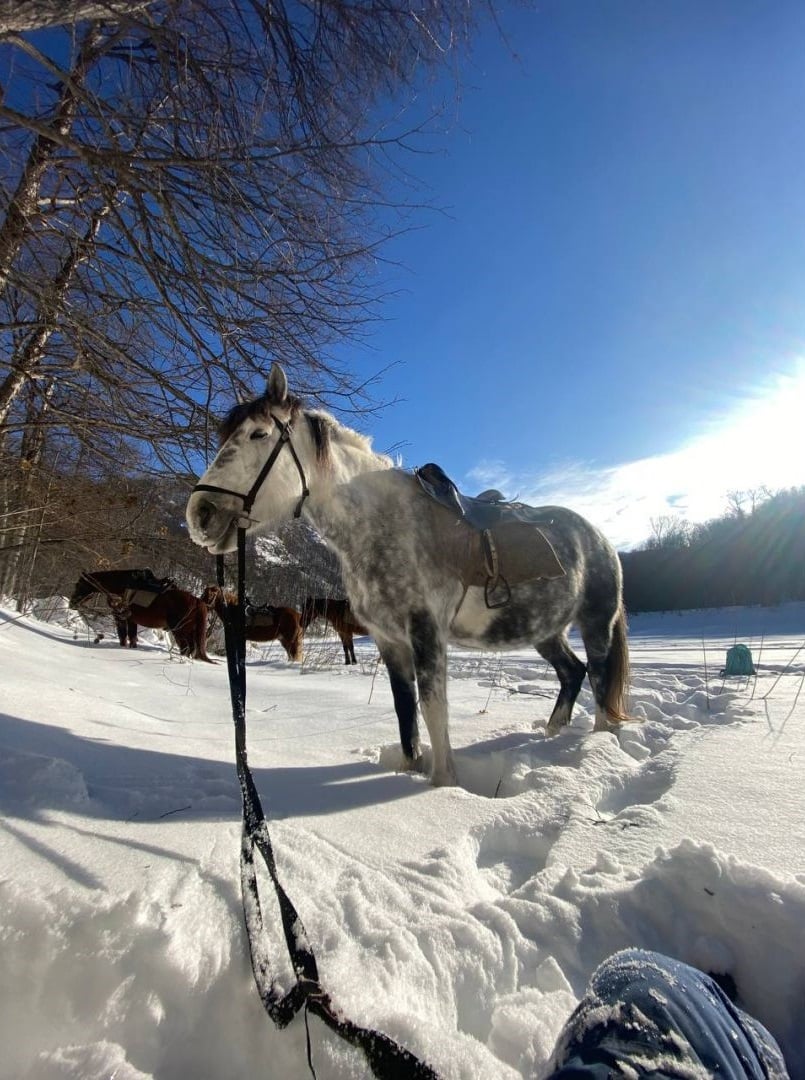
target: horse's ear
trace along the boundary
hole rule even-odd
[[[266,395],[268,400],[271,405],[281,406],[285,403],[288,393],[288,387],[286,375],[282,367],[275,362],[272,365],[268,381]]]

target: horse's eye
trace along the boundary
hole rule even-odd
[[[250,434],[250,440],[257,440],[266,438],[268,433],[264,431],[260,430],[256,430]]]

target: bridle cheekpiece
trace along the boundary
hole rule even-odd
[[[259,490],[273,467],[283,447],[287,445],[295,462],[302,484],[302,491],[293,514],[294,519],[300,517],[304,502],[310,493],[306,481],[304,470],[291,440],[291,423],[281,420],[272,413],[269,417],[274,421],[280,432],[278,440],[247,494],[214,485],[199,483],[193,488],[193,492],[206,491],[230,495],[243,501],[242,512],[232,516],[240,521],[245,519],[249,524],[253,521],[249,515]]]

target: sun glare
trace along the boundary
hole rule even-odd
[[[713,421],[710,431],[672,456],[688,478],[689,516],[696,520],[717,515],[723,508],[724,497],[729,490],[765,487],[772,491],[805,483],[805,362],[799,361],[793,372],[779,375],[727,414]]]
[[[593,520],[617,546],[631,547],[652,536],[652,519],[673,514],[692,522],[703,522],[723,515],[727,511],[730,492],[766,488],[771,492],[805,484],[805,361],[800,361],[787,373],[777,375],[711,420],[707,430],[673,452],[601,469],[590,462],[568,462],[547,473],[511,475],[500,462],[487,463],[484,472],[487,485],[516,491],[524,501],[537,505],[549,503],[569,506]]]

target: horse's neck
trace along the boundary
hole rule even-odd
[[[320,534],[342,552],[352,547],[356,532],[355,511],[356,500],[360,500],[360,492],[373,484],[373,479],[393,471],[393,462],[387,456],[374,453],[367,444],[357,441],[353,443],[348,437],[355,433],[348,432],[347,439],[334,441],[331,450],[331,462],[319,470],[315,482],[310,485],[311,493],[305,505],[305,513]]]

